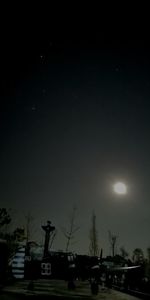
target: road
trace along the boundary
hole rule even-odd
[[[88,282],[76,282],[76,289],[73,291],[68,291],[67,284],[68,283],[64,281],[52,280],[34,280],[33,283],[32,290],[28,290],[29,282],[30,281],[24,280],[25,281],[17,282],[13,285],[4,288],[3,292],[0,296],[0,300],[14,300],[27,299],[27,300],[36,298],[37,299],[69,299],[82,299],[87,300],[85,299],[110,300],[135,300],[140,299],[114,290],[110,290],[106,289],[102,290],[100,288],[99,294],[96,296],[92,296],[91,293],[90,286]]]

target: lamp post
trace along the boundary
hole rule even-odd
[[[47,257],[48,255],[49,244],[51,232],[53,232],[55,230],[55,226],[51,226],[51,222],[49,221],[47,221],[47,225],[43,225],[42,228],[45,232],[45,236],[44,251],[44,257]]]

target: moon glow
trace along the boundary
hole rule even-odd
[[[125,195],[127,192],[127,188],[125,184],[121,182],[118,182],[114,184],[113,188],[115,193],[122,195]]]

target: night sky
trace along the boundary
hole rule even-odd
[[[94,209],[97,219],[97,228],[99,236],[99,246],[104,249],[104,255],[110,254],[108,239],[108,229],[118,236],[118,248],[123,245],[131,253],[135,247],[140,247],[145,251],[150,244],[149,230],[150,226],[150,55],[147,41],[139,37],[120,38],[100,38],[100,32],[92,39],[87,37],[77,38],[72,36],[68,37],[55,38],[50,32],[45,34],[41,33],[37,34],[36,30],[27,34],[12,33],[3,37],[1,61],[2,91],[0,119],[0,199],[1,207],[11,208],[15,224],[24,224],[24,217],[29,211],[34,217],[35,238],[40,242],[41,236],[40,226],[49,219],[57,227],[57,235],[54,244],[54,249],[65,249],[66,241],[60,228],[68,226],[69,217],[75,204],[77,208],[75,222],[80,229],[75,236],[75,243],[70,248],[81,253],[88,253],[89,247],[89,232],[91,224],[91,215]],[[122,181],[126,183],[128,190],[127,195],[121,196],[114,194],[112,185],[117,181]]]

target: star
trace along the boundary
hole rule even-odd
[[[45,95],[46,93],[46,89],[45,88],[42,90],[42,94]]]
[[[119,72],[119,67],[116,67],[115,70],[117,72]]]
[[[32,111],[36,111],[36,109],[37,109],[35,105],[32,105],[31,109]]]

